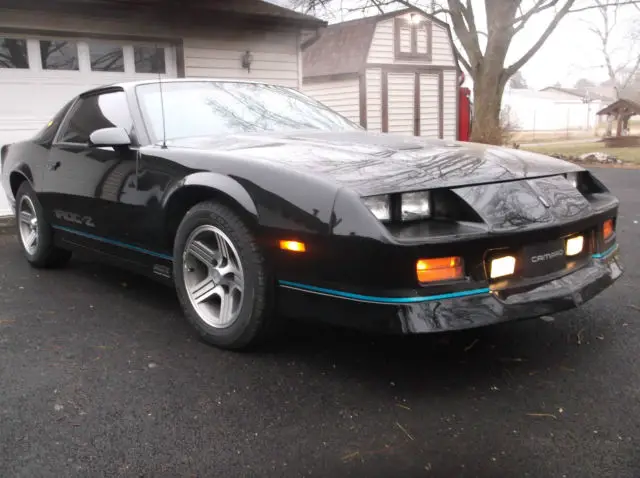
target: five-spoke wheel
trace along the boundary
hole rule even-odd
[[[28,195],[23,195],[20,199],[18,206],[18,223],[20,238],[24,247],[28,254],[33,255],[37,251],[38,241],[38,220],[35,207],[31,199]]]
[[[237,250],[228,237],[219,228],[209,225],[202,225],[193,230],[187,240],[183,256],[184,280],[186,290],[192,305],[196,308],[203,320],[212,327],[227,327],[238,317],[242,304],[244,285],[242,265]]]

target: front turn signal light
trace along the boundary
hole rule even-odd
[[[584,243],[584,236],[580,235],[576,236],[567,239],[565,247],[565,254],[568,256],[575,256],[579,254],[583,251]]]
[[[305,243],[297,241],[289,240],[280,240],[280,249],[295,252],[305,252],[306,248]]]
[[[603,227],[603,240],[606,241],[610,239],[613,236],[614,232],[614,228],[613,219],[609,219],[604,222]]]
[[[505,256],[493,259],[490,264],[490,276],[492,279],[506,276],[514,274],[515,270],[516,258],[513,256]]]
[[[463,262],[461,257],[440,257],[442,258],[421,259],[416,262],[416,269],[418,281],[422,283],[449,280],[460,279],[464,277]]]

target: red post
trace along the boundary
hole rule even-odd
[[[470,95],[470,89],[465,87],[459,87],[459,99],[458,103],[459,107],[458,116],[459,123],[458,132],[458,141],[469,141],[470,137],[472,117]]]

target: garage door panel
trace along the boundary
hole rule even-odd
[[[146,42],[135,43],[99,40],[89,38],[68,40],[77,47],[79,70],[51,70],[43,69],[40,48],[40,41],[66,41],[65,37],[29,37],[17,34],[5,35],[0,31],[0,43],[6,38],[26,38],[29,68],[0,68],[0,145],[24,139],[39,130],[53,114],[75,95],[92,88],[125,81],[149,79],[158,77],[158,73],[137,73],[136,57],[140,68],[147,67],[149,63],[144,63],[143,58],[148,59],[150,49],[153,56],[158,46],[164,53],[164,77],[177,77],[176,55],[173,47],[168,44],[151,46]],[[125,72],[109,71],[93,71],[91,65],[91,52],[96,57],[96,52],[111,47],[122,48],[125,68]]]

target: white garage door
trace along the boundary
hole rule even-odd
[[[86,38],[44,37],[28,35],[3,34],[0,30],[0,145],[27,138],[40,129],[60,107],[75,95],[90,88],[122,81],[152,78],[157,78],[159,74],[166,77],[177,77],[175,48],[170,45],[151,42],[120,41]],[[4,193],[0,188],[0,215],[8,211]]]

